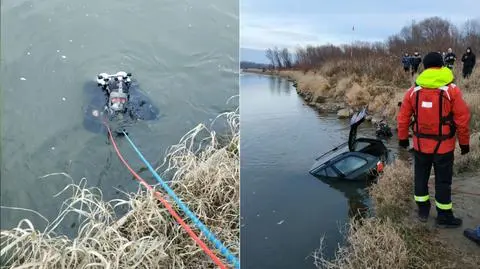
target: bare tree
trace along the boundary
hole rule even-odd
[[[463,41],[462,39],[462,45],[464,48],[469,47],[476,48],[478,51],[480,48],[480,21],[478,20],[468,20],[463,26],[462,32],[461,33]]]
[[[287,68],[291,68],[292,66],[292,58],[290,53],[288,49],[286,48],[285,48],[281,50],[280,55],[281,58],[283,62],[284,67]]]
[[[279,51],[278,47],[275,47],[273,51],[274,59],[276,64],[279,69],[281,69],[283,67],[280,55],[280,51]]]
[[[280,50],[276,47],[272,49],[267,49],[267,57],[273,65],[279,68],[285,67],[288,68],[294,67],[302,69],[306,71],[310,69],[317,69],[327,62],[332,62],[343,60],[350,60],[350,52],[354,55],[354,60],[362,66],[371,68],[374,65],[387,63],[391,63],[394,65],[399,62],[398,58],[405,52],[413,53],[415,51],[425,54],[430,51],[444,51],[450,47],[455,51],[462,50],[469,46],[480,51],[480,22],[476,20],[467,21],[460,29],[447,20],[437,17],[431,17],[418,22],[412,21],[411,24],[404,26],[398,33],[391,36],[383,42],[370,43],[368,42],[357,42],[352,44],[337,46],[329,44],[325,45],[300,47],[295,50],[295,62],[287,49]]]
[[[272,49],[268,48],[265,53],[266,58],[268,59],[273,67],[274,68],[275,66],[274,53]]]

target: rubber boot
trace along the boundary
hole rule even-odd
[[[441,210],[437,208],[437,216],[436,223],[438,227],[443,228],[457,228],[461,226],[463,221],[459,218],[454,217],[453,212],[452,210]]]
[[[423,222],[427,222],[428,219],[431,206],[430,200],[425,202],[417,202],[418,208],[418,217],[419,221]]]

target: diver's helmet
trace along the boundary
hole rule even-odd
[[[109,100],[109,106],[112,112],[116,112],[123,111],[127,102],[127,94],[122,92],[111,92]]]

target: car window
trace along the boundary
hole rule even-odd
[[[346,175],[360,168],[366,164],[367,164],[367,161],[361,158],[354,156],[349,156],[335,163],[334,165],[342,174]]]
[[[365,148],[369,146],[371,144],[367,142],[358,142],[358,140],[355,144],[355,151],[360,151]]]
[[[317,176],[324,176],[322,177],[326,176],[326,172],[325,169],[321,169],[315,173]]]
[[[326,173],[328,177],[338,177],[338,175],[331,166],[330,166],[326,168]]]

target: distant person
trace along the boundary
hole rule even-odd
[[[463,76],[464,78],[468,78],[471,74],[476,63],[476,57],[474,53],[472,51],[470,47],[469,46],[466,50],[466,53],[464,53],[461,60],[462,60],[463,64],[463,72],[462,70]]]
[[[444,58],[445,66],[452,70],[454,66],[454,64],[456,60],[456,56],[453,52],[451,48],[448,48],[447,53]]]
[[[407,51],[402,58],[402,62],[405,73],[410,72],[411,62],[411,58]]]
[[[414,54],[412,58],[411,59],[412,72],[412,76],[418,72],[419,65],[421,64],[422,60],[422,59],[419,53],[418,52],[414,52]]]
[[[443,67],[441,54],[433,52],[427,54],[423,60],[424,70],[417,78],[414,86],[405,93],[397,119],[399,146],[409,148],[409,129],[412,115],[414,116],[413,133],[414,169],[414,198],[418,208],[418,219],[423,222],[428,221],[431,205],[428,187],[428,182],[433,165],[435,172],[435,203],[437,214],[436,223],[439,227],[454,228],[462,226],[462,219],[454,217],[451,196],[451,187],[453,175],[454,153],[457,137],[462,156],[469,152],[470,136],[469,124],[471,115],[468,106],[463,98],[460,88],[452,83],[454,79],[453,73],[450,69]]]

